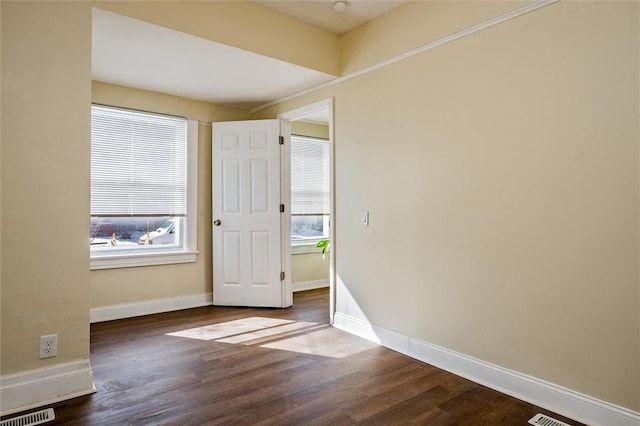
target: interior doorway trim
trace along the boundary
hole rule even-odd
[[[283,113],[278,116],[280,120],[289,122],[296,121],[305,117],[312,113],[326,109],[330,110],[328,123],[329,129],[330,185],[330,228],[331,248],[329,251],[329,287],[330,291],[329,304],[329,321],[333,326],[336,307],[336,293],[335,289],[336,285],[335,253],[336,249],[335,238],[335,175],[334,161],[335,159],[334,140],[334,129],[333,98],[329,98]]]

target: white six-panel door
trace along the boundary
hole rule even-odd
[[[251,121],[213,123],[212,175],[213,247],[213,305],[242,306],[283,307],[285,302],[281,275],[282,271],[280,193],[280,120],[257,120]]]

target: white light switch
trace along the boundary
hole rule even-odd
[[[361,224],[364,226],[368,226],[369,224],[369,211],[367,210],[363,210],[361,213]]]

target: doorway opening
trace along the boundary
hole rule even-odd
[[[283,162],[290,165],[283,183],[290,198],[287,203],[291,206],[287,219],[283,225],[289,229],[291,238],[290,253],[283,260],[290,263],[287,269],[291,271],[292,277],[291,284],[293,292],[329,286],[329,319],[332,324],[335,308],[334,225],[334,180],[333,99],[327,99],[280,115],[284,127],[283,133],[289,140],[287,153],[288,161]],[[330,248],[324,253],[316,245],[320,241],[329,242]]]

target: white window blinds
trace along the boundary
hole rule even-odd
[[[316,215],[329,214],[329,144],[327,140],[298,136],[291,136],[291,213],[295,215]]]
[[[91,117],[91,216],[185,216],[187,208],[187,120],[182,118],[93,105]]]

